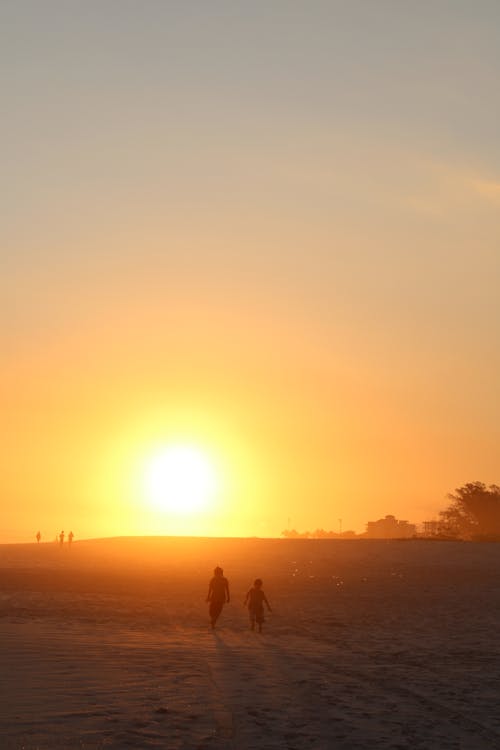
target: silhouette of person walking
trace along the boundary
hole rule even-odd
[[[221,613],[225,602],[230,602],[229,583],[227,579],[223,574],[223,569],[218,566],[214,570],[214,576],[210,581],[206,600],[209,604],[209,615],[212,629],[214,628],[217,620]]]
[[[244,606],[248,605],[251,629],[255,631],[255,622],[258,626],[258,633],[262,632],[262,625],[264,621],[264,603],[267,607],[268,611],[272,611],[268,601],[262,589],[263,581],[259,578],[254,581],[253,587],[249,589],[245,597]]]
[[[40,543],[41,535],[40,531],[38,531],[36,535],[37,544],[38,543]]]
[[[69,546],[71,546],[74,536],[73,532],[71,530],[68,535],[68,542]]]
[[[60,531],[62,532],[59,535],[59,542],[60,546],[62,546],[64,542],[64,535],[65,537],[64,531]]]

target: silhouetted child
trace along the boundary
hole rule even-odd
[[[38,543],[40,543],[41,535],[40,531],[38,531],[36,535],[37,544]]]
[[[217,566],[214,570],[214,577],[210,580],[206,602],[209,602],[209,613],[211,626],[213,629],[226,601],[230,602],[229,585],[228,580],[223,574],[223,569]]]
[[[62,532],[59,535],[59,542],[60,546],[62,546],[64,542],[64,538],[65,534],[64,531],[60,531]]]
[[[264,621],[264,603],[266,604],[268,611],[272,611],[268,601],[262,589],[263,581],[259,578],[254,581],[254,585],[247,593],[245,598],[244,605],[248,605],[251,628],[254,631],[256,622],[258,626],[258,632],[262,632],[262,624]]]
[[[74,536],[73,532],[71,530],[68,535],[68,542],[69,546],[71,546]]]

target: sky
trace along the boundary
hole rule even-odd
[[[0,0],[1,172],[1,304],[0,393],[1,405],[0,542],[32,541],[38,528],[46,541],[63,529],[79,538],[139,534],[278,536],[285,528],[364,531],[366,522],[390,514],[416,523],[433,518],[447,505],[447,493],[469,481],[500,482],[500,304],[499,285],[500,175],[500,5],[495,1],[434,0],[412,3],[393,0],[261,1]],[[151,502],[146,478],[153,457],[180,444],[198,450],[212,466],[218,485],[198,510]]]

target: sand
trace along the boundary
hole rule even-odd
[[[500,545],[418,541],[320,540],[229,540],[149,538],[74,542],[72,549],[51,544],[0,546],[0,622],[2,679],[0,683],[0,745],[2,749],[69,748],[269,749],[484,748],[500,748],[500,635]],[[205,599],[209,576],[216,563],[223,566],[231,584],[232,602],[225,607],[215,632],[209,629]],[[266,618],[263,634],[250,631],[243,598],[254,577],[260,576],[274,611]]]

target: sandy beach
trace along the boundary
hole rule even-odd
[[[500,747],[500,640],[498,624],[500,607],[500,545],[439,542],[148,538],[83,541],[61,549],[55,544],[0,546],[0,620],[2,679],[0,685],[0,732],[2,749],[100,748],[245,749],[457,748],[461,750]],[[205,600],[208,581],[216,563],[223,566],[231,586],[231,602],[225,608],[215,631],[210,631]],[[256,576],[261,576],[273,611],[266,619],[263,633],[250,632],[243,597]]]

